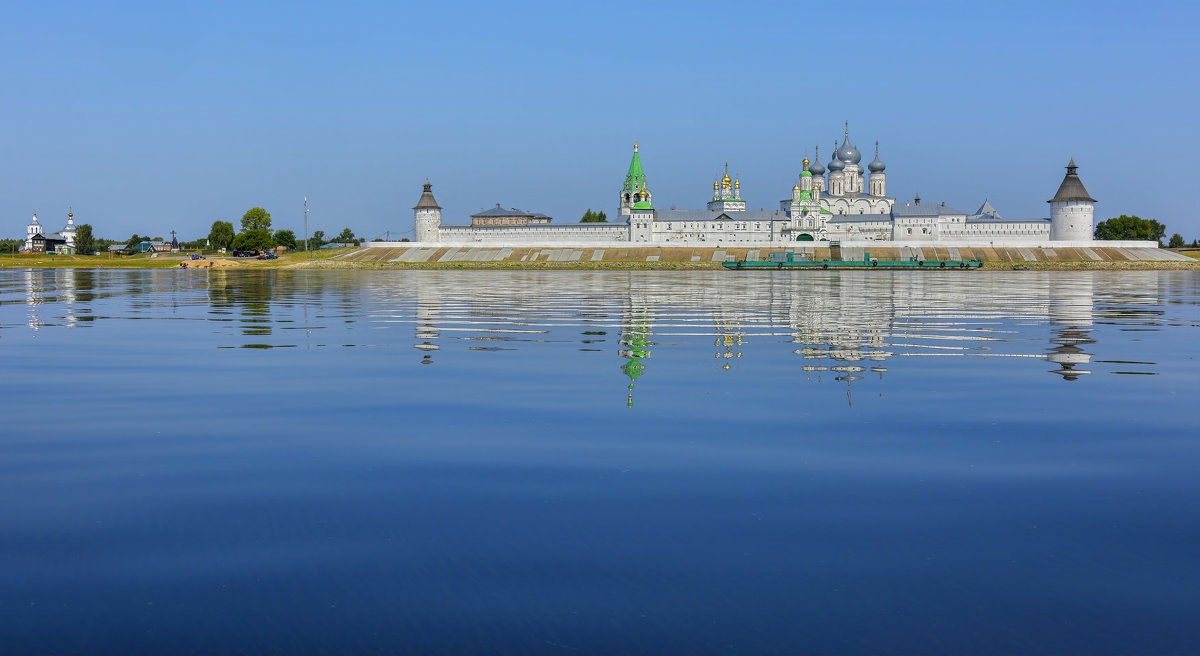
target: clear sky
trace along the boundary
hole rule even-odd
[[[795,182],[804,156],[818,144],[825,164],[848,119],[851,139],[870,161],[876,139],[887,167],[889,196],[940,202],[971,212],[986,198],[1006,217],[1042,217],[1072,155],[1102,219],[1125,213],[1158,219],[1190,241],[1200,237],[1194,198],[1198,52],[1196,5],[1160,2],[690,2],[686,3],[450,2],[5,2],[0,19],[0,237],[21,237],[31,212],[56,229],[70,207],[102,237],[125,239],[131,234],[203,238],[214,220],[237,221],[248,208],[261,205],[273,215],[273,227],[303,231],[303,196],[310,198],[309,226],[331,235],[348,226],[363,238],[412,236],[413,207],[428,176],[448,223],[466,223],[471,212],[499,203],[576,222],[588,207],[613,214],[635,139],[657,207],[699,208],[710,198],[713,175],[727,162],[751,208],[776,208]]]

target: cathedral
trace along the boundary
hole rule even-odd
[[[828,166],[806,158],[789,197],[780,201],[777,210],[748,210],[739,179],[730,178],[727,168],[713,180],[712,196],[703,209],[656,209],[637,143],[619,196],[617,221],[610,224],[555,224],[511,226],[444,225],[428,179],[415,211],[416,241],[428,243],[487,243],[512,245],[633,242],[648,245],[735,246],[781,246],[797,242],[895,242],[903,244],[969,244],[1027,246],[1047,245],[1051,242],[1086,242],[1092,240],[1095,202],[1081,183],[1073,157],[1057,193],[1050,201],[1050,218],[1005,219],[986,199],[976,212],[966,212],[938,203],[922,203],[919,194],[911,202],[900,202],[887,195],[886,166],[879,156],[879,142],[875,142],[874,159],[863,168],[861,153],[851,140],[847,123],[840,146],[836,141]]]

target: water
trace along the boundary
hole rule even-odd
[[[1196,417],[1200,276],[1195,272],[1048,273],[824,272],[345,272],[0,270],[0,453],[0,644],[4,653],[376,652],[381,653],[1197,653],[1199,460]]]

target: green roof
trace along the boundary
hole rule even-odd
[[[631,193],[646,190],[646,184],[645,177],[636,144],[626,179],[623,191]]]
[[[631,206],[633,210],[634,209],[653,209],[651,203],[645,200],[641,200]]]

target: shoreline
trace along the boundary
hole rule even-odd
[[[184,272],[275,270],[467,270],[522,271],[704,271],[725,270],[720,262],[662,261],[640,261],[512,262],[504,261],[482,262],[411,262],[373,261],[321,258],[308,260],[300,256],[284,256],[274,261],[241,261],[234,259],[210,259],[211,266],[182,268],[178,259],[151,260],[147,259],[108,260],[98,256],[55,256],[51,262],[45,259],[1,258],[0,269],[174,270]],[[965,271],[952,270],[959,274],[975,271],[1135,271],[1158,270],[1200,270],[1200,258],[1192,261],[1107,260],[1103,261],[1077,260],[1013,262],[1007,261],[985,261],[982,268]],[[939,269],[912,269],[922,273],[939,271]],[[730,273],[747,273],[754,270],[748,269]]]

